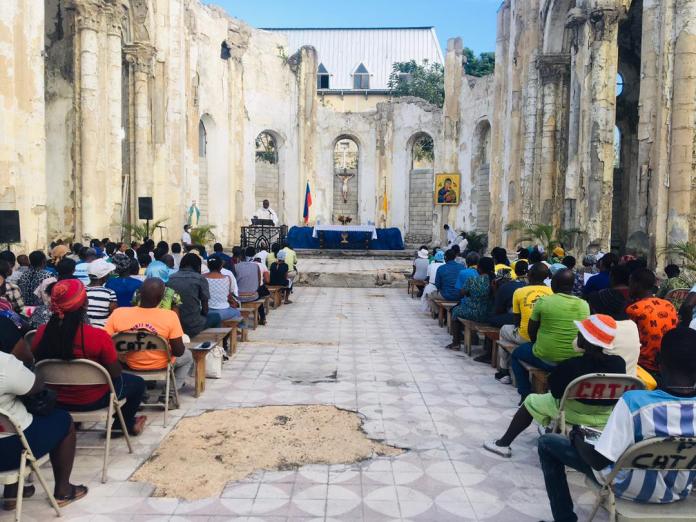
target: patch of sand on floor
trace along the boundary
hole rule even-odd
[[[243,479],[258,470],[275,470],[293,468],[308,464],[345,464],[363,460],[375,456],[392,456],[400,454],[403,450],[369,439],[361,429],[362,421],[357,413],[339,409],[333,406],[316,405],[312,406],[273,406],[231,409],[207,412],[199,416],[183,418],[162,443],[157,451],[132,475],[131,480],[149,482],[157,487],[153,495],[193,500],[220,495],[226,483]]]

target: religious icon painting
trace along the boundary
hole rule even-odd
[[[460,201],[460,181],[461,175],[458,173],[439,173],[435,175],[435,205],[458,205]]]

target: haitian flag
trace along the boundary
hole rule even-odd
[[[306,188],[306,192],[304,206],[304,210],[303,215],[305,224],[309,223],[309,209],[312,204],[312,200],[309,182],[307,182]]]

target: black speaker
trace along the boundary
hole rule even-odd
[[[19,211],[15,210],[0,210],[0,244],[17,243],[21,242],[20,233],[20,228]]]
[[[138,197],[138,211],[140,220],[153,220],[153,208],[152,197]]]

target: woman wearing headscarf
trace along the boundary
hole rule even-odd
[[[80,280],[71,279],[56,282],[51,293],[51,307],[53,314],[47,325],[39,326],[33,341],[32,348],[37,361],[45,359],[60,359],[68,361],[75,359],[87,359],[98,363],[104,367],[110,375],[118,398],[126,400],[122,410],[126,427],[130,435],[138,435],[144,430],[146,416],[135,417],[145,389],[144,380],[140,377],[130,374],[123,373],[111,338],[107,332],[100,328],[93,327],[85,322],[87,301],[87,292]],[[92,385],[88,386],[57,386],[57,403],[70,411],[91,411],[107,407],[110,393],[108,385]],[[119,420],[115,419],[113,428],[122,431]]]
[[[127,255],[120,253],[115,253],[112,257],[112,262],[116,268],[115,270],[117,277],[109,279],[104,286],[108,289],[112,290],[116,293],[117,299],[117,303],[119,307],[128,307],[132,306],[132,301],[137,290],[141,287],[143,282],[130,276],[131,272],[131,264],[132,260]]]
[[[164,296],[160,302],[158,308],[173,311],[178,314],[182,300],[178,293],[171,288],[166,286]],[[151,271],[148,267],[149,273],[146,279],[150,279],[154,278],[159,279],[166,285],[167,284],[172,273],[176,273],[176,270],[169,268],[166,264],[162,263],[158,266],[155,266]],[[140,306],[141,302],[140,295],[140,289],[138,289],[132,299],[133,306]]]
[[[50,258],[46,266],[46,270],[56,277],[57,274],[57,265],[66,255],[70,253],[70,249],[66,245],[61,244],[54,246],[50,253]]]

